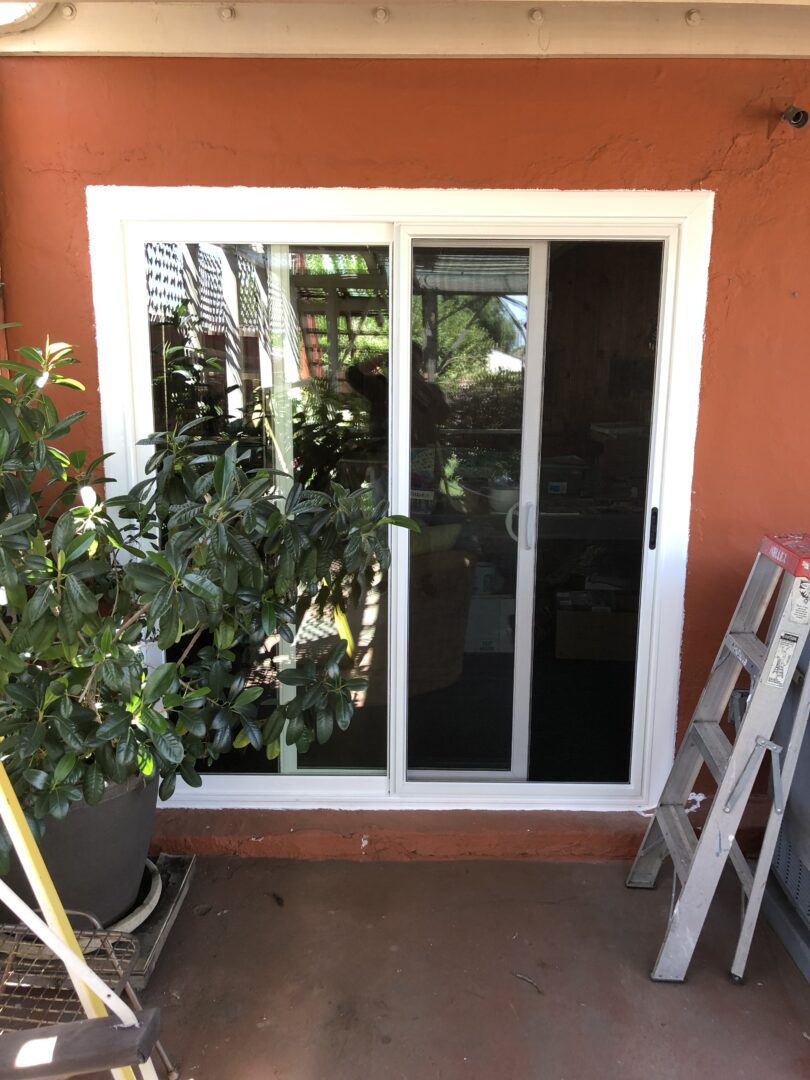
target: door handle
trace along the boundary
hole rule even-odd
[[[648,541],[649,550],[655,550],[657,542],[658,522],[658,514],[659,512],[657,507],[652,507],[650,517]]]
[[[525,521],[524,532],[524,541],[526,550],[532,550],[534,546],[536,526],[536,503],[525,503],[524,510],[524,517]]]
[[[536,511],[536,505],[532,503],[523,503],[522,516],[520,512],[520,503],[516,502],[507,513],[505,522],[507,531],[512,539],[519,544],[519,535],[514,526],[514,519],[516,512],[518,516],[518,531],[523,522],[524,538],[524,548],[531,551],[534,546]]]

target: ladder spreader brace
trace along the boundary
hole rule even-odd
[[[731,973],[733,980],[741,982],[810,710],[810,680],[797,668],[810,632],[810,533],[765,536],[678,753],[627,880],[628,887],[653,888],[664,859],[669,854],[681,887],[652,976],[655,981],[683,981],[726,862],[730,857],[747,900]],[[753,873],[736,840],[736,834],[765,753],[770,753],[773,797],[759,858]],[[699,839],[688,818],[686,805],[704,762],[718,787]],[[742,670],[751,678],[751,690],[733,744],[720,726]],[[784,748],[770,740],[793,681],[801,683],[789,738]],[[757,634],[778,585],[779,591],[764,639]]]

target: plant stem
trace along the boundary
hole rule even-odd
[[[91,672],[78,698],[79,703],[84,703],[92,685],[95,677],[97,665],[93,665]]]
[[[117,632],[115,640],[119,640],[128,627],[134,623],[139,618],[148,610],[148,605],[143,605],[132,614],[121,626]],[[99,664],[94,664],[78,699],[80,703],[84,703],[93,683]]]
[[[182,665],[196,643],[202,633],[204,627],[199,627],[192,636],[182,654],[177,662],[178,667]]]
[[[116,634],[115,640],[119,640],[125,631],[143,615],[148,611],[150,605],[146,604],[138,608],[120,627]]]

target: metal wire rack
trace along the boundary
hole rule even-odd
[[[0,930],[0,1031],[19,1030],[82,1019],[84,1012],[63,964],[23,925],[1,925]],[[93,930],[76,932],[77,939],[87,964],[117,995],[123,993],[139,952],[138,941],[132,934]]]

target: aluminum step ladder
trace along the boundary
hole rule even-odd
[[[770,740],[793,681],[804,678],[796,669],[810,631],[810,534],[765,536],[676,758],[627,880],[628,888],[653,888],[665,857],[670,855],[681,890],[651,977],[659,981],[683,981],[726,862],[730,857],[747,899],[741,931],[731,971],[732,979],[741,982],[796,763],[810,712],[810,678],[803,680],[783,761],[780,767],[781,748]],[[736,834],[762,762],[768,753],[771,759],[773,801],[756,870],[752,871],[736,840]],[[686,807],[704,762],[718,786],[699,839],[690,823]],[[733,744],[719,726],[743,670],[751,679],[747,705]],[[765,637],[757,635],[778,585],[779,590]]]

